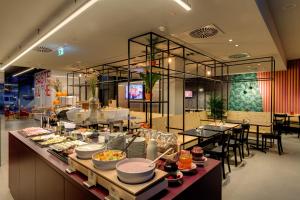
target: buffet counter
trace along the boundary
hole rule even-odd
[[[99,185],[89,188],[85,187],[83,183],[88,178],[81,173],[77,172],[69,174],[65,171],[69,166],[47,151],[47,148],[42,148],[37,145],[27,138],[15,131],[9,133],[9,187],[12,195],[15,200],[33,200],[31,199],[42,200],[84,200],[107,199],[109,192],[103,187]],[[220,162],[209,158],[206,167],[197,167],[197,174],[190,176],[184,176],[182,185],[175,187],[169,187],[150,199],[192,199],[191,197],[198,199],[221,200],[221,185],[222,179]]]

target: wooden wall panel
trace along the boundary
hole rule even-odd
[[[289,113],[293,112],[300,115],[300,60],[288,61],[288,66],[286,71],[276,71],[275,74],[275,96],[274,94],[275,102],[274,109],[276,113]],[[260,91],[263,98],[263,106],[265,112],[270,112],[271,108],[271,89],[269,81],[260,81],[259,84]],[[262,72],[257,74],[259,78],[270,78],[270,72]]]

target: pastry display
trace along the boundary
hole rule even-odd
[[[152,131],[152,138],[156,139],[157,143],[158,153],[162,153],[169,149],[170,148],[172,148],[172,151],[169,151],[165,157],[168,159],[167,156],[170,155],[171,155],[177,152],[177,137],[175,134],[171,133],[160,132]]]

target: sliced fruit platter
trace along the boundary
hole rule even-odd
[[[71,148],[73,149],[77,146],[79,146],[87,144],[86,142],[83,142],[79,140],[74,140],[76,141],[71,141],[55,144],[49,146],[49,148],[50,148],[58,152],[66,151],[67,150]]]
[[[31,137],[30,139],[34,141],[34,142],[45,141],[55,137],[57,135],[53,134],[48,134],[50,135],[43,135]]]
[[[51,131],[38,127],[28,127],[30,128],[26,128],[19,131],[19,133],[20,133],[26,137],[29,137],[41,135],[50,134],[51,132]]]
[[[37,143],[40,145],[44,147],[54,144],[63,142],[67,140],[68,139],[64,136],[62,136],[56,135],[56,136],[52,138],[45,141],[39,142]]]

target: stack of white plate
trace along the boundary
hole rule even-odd
[[[137,137],[130,146],[127,150],[127,157],[130,158],[145,158],[146,152],[146,142],[144,137]],[[133,138],[130,138],[126,141],[129,142]]]
[[[108,142],[107,147],[108,149],[117,150],[123,150],[125,148],[126,142],[126,136],[125,138],[126,133],[122,132],[116,132],[114,133],[110,133],[108,137]]]

